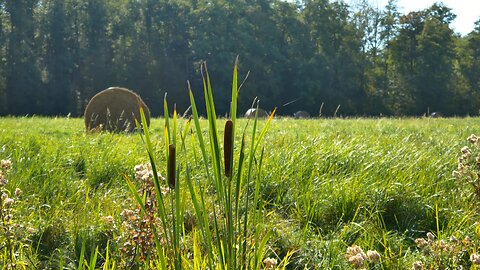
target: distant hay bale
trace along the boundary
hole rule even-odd
[[[122,132],[120,131],[133,132],[135,129],[135,119],[140,122],[141,122],[139,106],[143,108],[148,126],[150,123],[150,113],[148,108],[139,95],[127,89],[118,87],[111,87],[96,94],[89,102],[85,110],[84,116],[85,118],[85,124],[87,131],[100,131],[104,130],[114,132]]]
[[[298,112],[294,113],[294,117],[300,119],[304,119],[311,118],[310,114],[308,112],[304,111],[296,111]]]
[[[252,108],[248,109],[244,116],[250,119],[255,118],[255,116],[257,109],[255,108]],[[258,111],[258,118],[266,118],[270,115],[263,109],[259,108]]]

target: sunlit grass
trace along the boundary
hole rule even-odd
[[[410,269],[421,254],[414,243],[415,238],[425,237],[427,232],[433,232],[437,237],[468,236],[478,244],[478,238],[475,232],[478,216],[470,198],[459,197],[461,188],[451,175],[466,139],[471,133],[478,133],[479,118],[451,119],[331,119],[299,120],[276,118],[261,141],[265,149],[258,181],[258,199],[263,206],[262,227],[273,232],[267,244],[266,256],[280,260],[293,251],[288,268],[333,268],[344,269],[350,267],[344,256],[347,247],[355,243],[365,250],[378,250],[382,258],[380,262],[383,269]],[[8,175],[10,187],[19,187],[24,193],[16,208],[15,221],[33,229],[21,259],[31,268],[59,267],[72,268],[94,266],[100,268],[107,262],[106,270],[121,264],[125,258],[121,258],[118,238],[122,233],[120,213],[127,208],[134,208],[137,204],[128,189],[124,176],[134,179],[134,165],[148,162],[144,144],[137,134],[85,134],[82,119],[50,118],[0,118],[0,159],[12,159],[13,167]],[[180,181],[185,181],[187,164],[191,180],[198,181],[208,178],[204,167],[201,149],[197,142],[194,125],[189,123],[194,133],[187,132],[186,143],[187,152],[177,147],[177,167],[181,167]],[[165,118],[152,120],[150,133],[159,173],[168,176],[165,138]],[[198,226],[195,231],[186,231],[182,239],[191,243],[192,254],[205,251],[205,241]],[[247,124],[247,119],[236,119],[235,146],[234,160],[238,162],[243,129]],[[183,266],[201,269],[209,262],[205,257],[197,257],[189,263],[182,261]],[[205,207],[211,210],[214,199],[210,184],[205,189]],[[199,119],[198,123],[204,137],[209,131],[207,121]],[[188,120],[178,118],[178,134],[183,133]],[[184,212],[187,217],[195,212],[192,203],[185,203]],[[244,149],[251,150],[251,132],[246,132]],[[225,120],[219,119],[216,125],[221,139]],[[190,200],[187,184],[183,183],[185,202]],[[113,225],[105,221],[108,216],[113,217]],[[171,196],[165,201],[169,208]],[[265,119],[257,123],[263,127]],[[206,140],[205,147],[210,147],[210,142]]]

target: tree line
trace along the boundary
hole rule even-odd
[[[362,0],[352,7],[342,1],[308,0],[293,2],[274,0],[1,0],[0,5],[0,115],[82,115],[87,102],[96,93],[111,86],[127,87],[139,93],[155,115],[160,115],[165,92],[170,103],[175,103],[180,112],[188,108],[187,79],[200,99],[202,90],[200,63],[206,60],[219,113],[228,112],[233,62],[238,55],[240,76],[248,76],[240,90],[239,109],[247,110],[256,96],[265,109],[278,108],[279,113],[287,115],[302,109],[313,115],[331,116],[338,108],[338,114],[366,116],[387,115],[420,115],[435,111],[448,115],[478,115],[480,107],[480,19],[472,32],[463,37],[452,30],[451,24],[456,16],[448,6],[437,3],[424,10],[401,15],[395,0],[390,0],[385,8],[377,8]]]

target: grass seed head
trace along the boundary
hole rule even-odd
[[[274,269],[278,263],[277,259],[268,257],[263,260],[263,264],[265,265],[265,269]]]
[[[418,239],[414,239],[416,240],[414,241],[417,246],[418,247],[422,249],[426,247],[427,245],[428,247],[428,241],[423,238],[416,238]]]
[[[8,180],[7,180],[5,175],[1,170],[0,172],[0,187],[4,187],[8,182]]]
[[[369,259],[367,255],[362,249],[360,246],[356,245],[351,245],[353,246],[348,247],[346,253],[346,257],[349,263],[351,263],[355,268],[359,268],[363,266],[364,262],[364,261]]]
[[[477,143],[478,139],[479,141],[479,136],[478,138],[475,134],[471,134],[467,139],[470,143],[474,144]]]
[[[355,268],[359,268],[363,266],[364,260],[363,256],[360,254],[356,254],[358,255],[351,256],[348,258],[348,262],[352,264]]]
[[[1,160],[0,163],[0,167],[4,170],[10,170],[12,166],[12,164],[11,160],[7,159],[8,160]]]
[[[473,264],[478,265],[480,265],[480,255],[478,253],[474,253],[470,255],[470,260]]]
[[[418,261],[414,262],[412,266],[412,270],[420,270],[424,269],[423,264],[421,261]]]
[[[381,256],[380,255],[376,250],[368,250],[367,253],[368,260],[371,262],[377,262],[379,261]]]
[[[14,200],[14,199],[7,197],[6,199],[5,197],[4,203],[3,201],[4,207],[9,208],[13,205],[15,201]]]

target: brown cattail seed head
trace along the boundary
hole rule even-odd
[[[168,165],[168,183],[170,188],[173,189],[175,188],[175,181],[176,163],[175,146],[174,144],[170,144],[169,146]]]
[[[224,155],[225,175],[228,177],[232,176],[231,175],[232,164],[233,158],[233,123],[231,120],[227,120],[225,124],[224,137]]]

